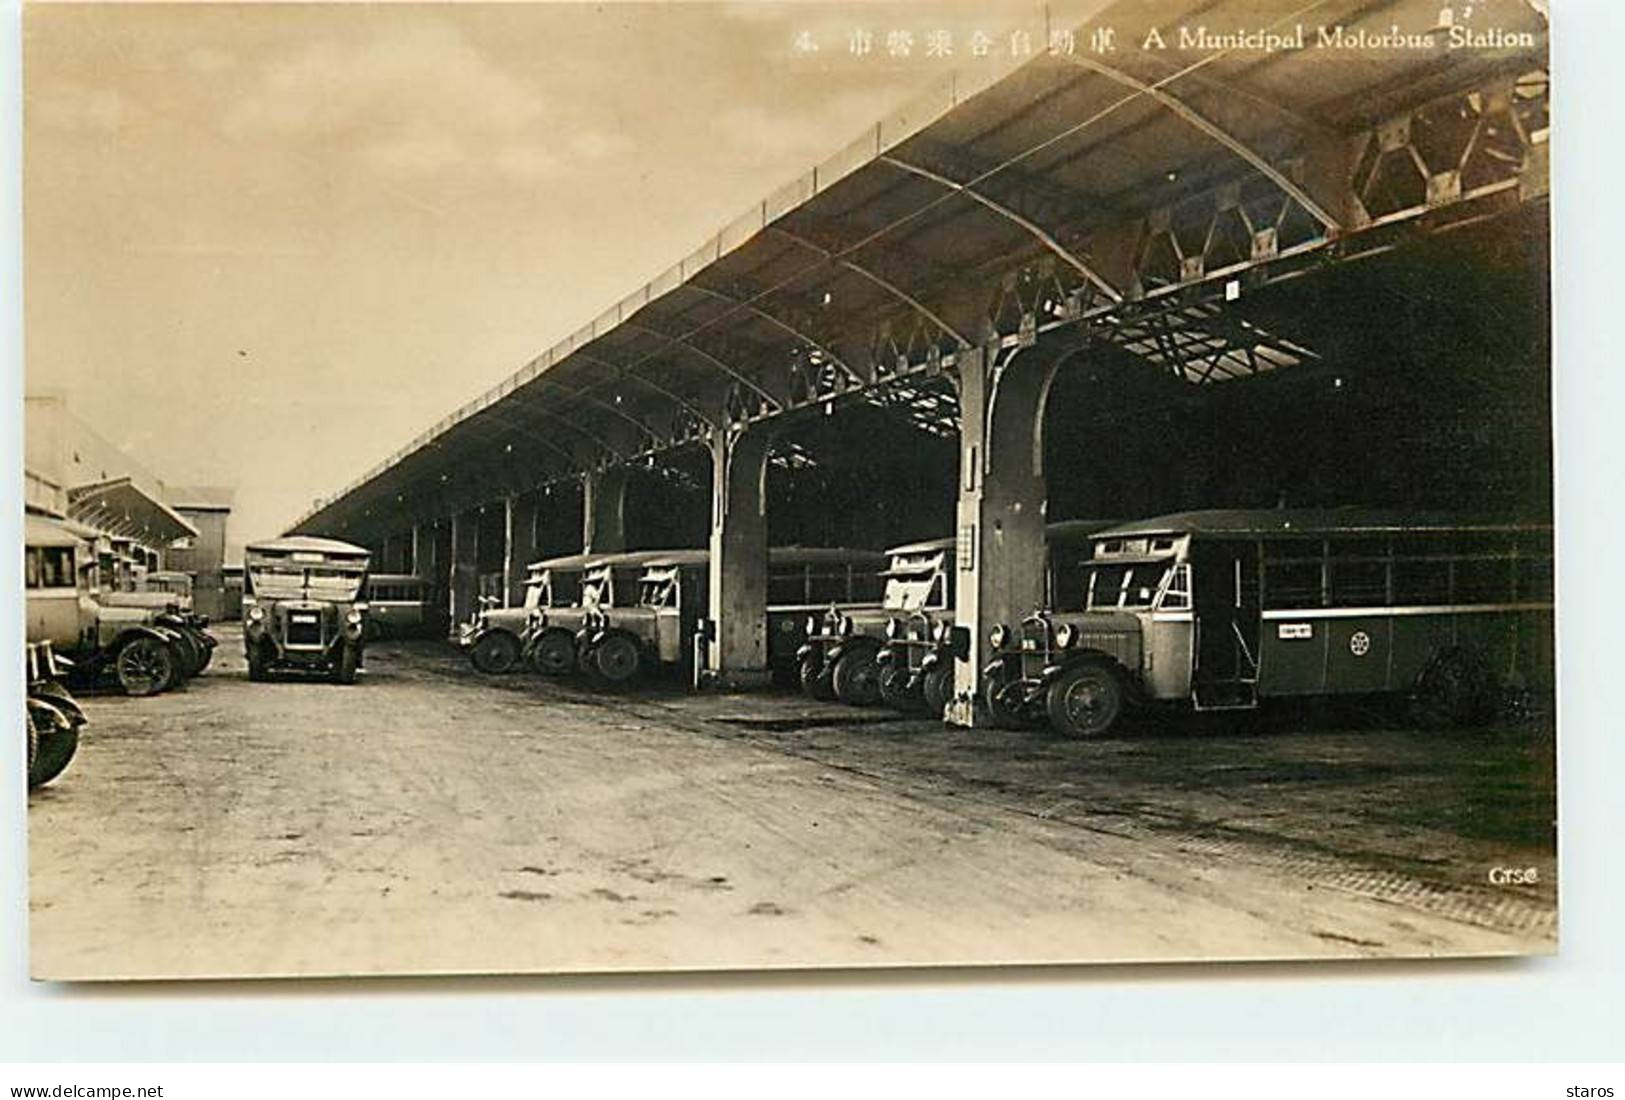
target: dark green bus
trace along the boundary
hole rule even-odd
[[[1018,624],[996,626],[989,641],[996,653],[983,682],[983,699],[997,721],[1015,723],[1045,716],[1060,733],[1088,738],[1109,732],[1128,706],[1183,702],[1197,710],[1249,709],[1272,697],[1403,693],[1414,701],[1417,719],[1427,725],[1468,724],[1488,718],[1508,693],[1549,689],[1553,671],[1553,550],[1550,524],[1476,521],[1355,509],[1307,510],[1192,511],[1140,521],[1098,532],[1079,576],[1080,589]]]

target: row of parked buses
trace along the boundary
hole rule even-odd
[[[24,517],[25,649],[27,779],[31,790],[60,775],[76,753],[85,715],[69,688],[70,679],[83,688],[103,679],[112,681],[127,694],[140,697],[175,688],[210,665],[216,641],[208,631],[208,619],[193,612],[191,578],[184,573],[131,571],[107,575],[114,587],[106,587],[95,546],[97,532],[65,521],[32,515]]]
[[[1550,525],[1480,522],[1353,509],[1193,511],[1133,522],[1077,520],[1048,525],[1044,602],[1019,620],[995,625],[986,640],[993,654],[979,686],[980,699],[996,722],[1013,727],[1042,723],[1075,738],[1105,735],[1132,709],[1250,710],[1273,698],[1384,694],[1410,699],[1417,720],[1431,726],[1481,722],[1507,700],[1550,689],[1553,669],[1553,551]],[[770,552],[767,656],[777,678],[796,682],[813,698],[940,714],[953,694],[955,660],[967,656],[971,640],[954,623],[956,544],[947,538],[899,546],[881,555],[850,549],[776,548]],[[690,550],[559,557],[530,565],[522,607],[484,607],[459,630],[459,641],[480,671],[500,674],[526,664],[552,677],[580,670],[601,686],[621,685],[655,668],[698,668],[707,626],[707,552]]]

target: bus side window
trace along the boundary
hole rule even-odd
[[[1440,605],[1450,602],[1450,564],[1447,560],[1427,559],[1396,559],[1393,566],[1394,605]]]
[[[1554,598],[1553,561],[1549,555],[1538,557],[1520,557],[1516,563],[1515,576],[1515,598],[1520,601],[1531,602],[1549,602]]]
[[[1388,603],[1387,583],[1388,564],[1381,561],[1334,561],[1330,564],[1331,574],[1330,605],[1336,607],[1361,607],[1384,606]]]
[[[1190,568],[1188,564],[1180,564],[1175,566],[1159,606],[1163,610],[1187,610],[1191,608],[1190,595]]]
[[[1459,603],[1474,604],[1488,604],[1510,602],[1513,596],[1514,573],[1512,560],[1508,557],[1475,557],[1456,562],[1454,601]]]
[[[41,551],[36,548],[27,548],[26,553],[26,587],[33,589],[43,587]]]
[[[1264,590],[1265,607],[1269,609],[1297,609],[1321,606],[1321,563],[1317,561],[1275,561],[1266,564]]]

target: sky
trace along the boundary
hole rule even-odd
[[[28,392],[60,391],[72,410],[171,484],[227,484],[238,492],[232,543],[274,533],[696,247],[719,228],[964,62],[964,41],[973,31],[1031,20],[1037,6],[940,4],[33,5],[24,12],[25,357]],[[891,58],[885,44],[891,29],[957,34],[961,56]],[[869,54],[853,54],[850,35],[871,30]]]

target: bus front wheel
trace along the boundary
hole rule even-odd
[[[487,634],[476,642],[470,651],[471,662],[478,671],[488,674],[504,674],[512,670],[520,655],[519,640],[505,631],[496,630]]]
[[[857,706],[870,706],[880,702],[879,667],[874,649],[866,646],[843,653],[835,665],[831,678],[832,687],[836,696],[841,702]]]
[[[1046,707],[1051,724],[1056,731],[1068,737],[1081,738],[1095,738],[1103,736],[1113,728],[1121,714],[1125,699],[1122,681],[1112,668],[1102,663],[1089,662],[1077,665],[1060,674],[1049,687],[1046,698]]]
[[[933,667],[924,674],[922,692],[927,711],[938,718],[943,717],[945,709],[953,694],[954,684],[954,667],[952,662],[942,662]]]
[[[801,660],[798,671],[798,678],[803,691],[810,698],[821,701],[831,701],[835,696],[823,662],[816,656],[809,656]]]
[[[577,657],[574,639],[567,632],[560,630],[546,631],[537,641],[532,654],[532,664],[538,672],[547,676],[565,676],[576,667]]]

